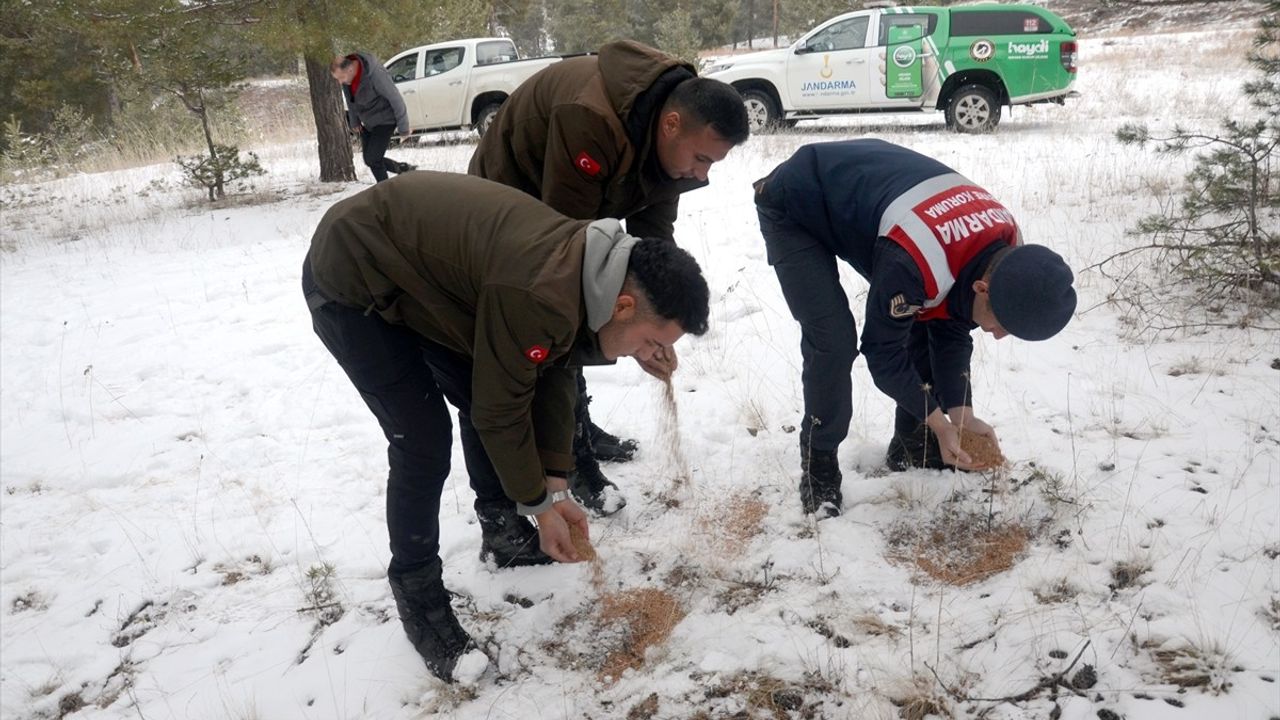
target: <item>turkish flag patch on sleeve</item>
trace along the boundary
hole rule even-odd
[[[601,167],[600,163],[590,156],[586,151],[581,151],[574,160],[576,167],[589,176],[593,177],[599,174]]]
[[[538,345],[533,345],[524,352],[525,357],[532,362],[536,364],[539,364],[548,358],[548,350],[544,346]]]

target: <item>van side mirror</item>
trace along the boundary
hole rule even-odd
[[[806,54],[812,52],[812,50],[805,41],[800,41],[796,46],[794,53],[798,55]]]

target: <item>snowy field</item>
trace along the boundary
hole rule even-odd
[[[311,331],[297,276],[314,225],[327,206],[367,185],[320,186],[311,144],[259,148],[269,175],[247,200],[212,209],[167,165],[0,188],[0,474],[0,716],[7,718],[629,718],[1083,718],[1270,720],[1280,713],[1280,341],[1272,331],[1223,330],[1155,339],[1135,336],[1106,299],[1115,286],[1089,266],[1139,241],[1123,231],[1179,191],[1187,162],[1116,144],[1111,133],[1125,120],[1213,127],[1218,116],[1246,111],[1239,93],[1247,35],[1215,33],[1083,41],[1078,101],[1015,111],[990,137],[949,135],[939,114],[802,123],[795,133],[754,138],[712,171],[712,187],[684,196],[676,237],[700,259],[712,289],[712,331],[683,342],[676,391],[691,483],[678,489],[662,443],[662,388],[631,362],[587,371],[598,423],[644,443],[634,463],[605,467],[631,500],[624,512],[591,525],[601,559],[597,584],[588,565],[497,571],[478,562],[479,535],[459,452],[444,496],[442,553],[460,621],[498,662],[474,687],[447,687],[430,678],[401,631],[385,577],[385,443],[373,418]],[[856,363],[853,428],[842,450],[845,515],[816,525],[799,512],[799,342],[758,235],[749,184],[805,143],[860,136],[884,138],[933,155],[992,191],[1019,219],[1028,240],[1050,245],[1078,268],[1079,314],[1060,336],[1040,344],[976,336],[973,372],[977,410],[997,428],[1013,467],[997,476],[883,471],[893,409]],[[671,634],[649,647],[602,613],[601,594],[649,589],[676,608],[656,620]],[[424,168],[463,172],[474,144],[443,144],[391,152]],[[866,284],[846,269],[847,289],[860,319]],[[1008,559],[971,555],[998,535],[1011,550]],[[924,572],[941,564],[961,574],[947,583]],[[630,651],[635,669],[604,677]]]

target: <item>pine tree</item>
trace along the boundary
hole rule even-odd
[[[55,117],[62,108],[73,108],[101,127],[110,122],[116,99],[109,77],[102,71],[100,55],[81,28],[69,22],[63,6],[66,2],[37,3],[3,0],[0,4],[0,58],[0,103],[4,116],[19,124],[24,134],[45,134],[53,129]]]
[[[1131,233],[1148,238],[1149,243],[1101,262],[1104,273],[1121,258],[1136,254],[1153,257],[1162,275],[1177,283],[1193,283],[1198,300],[1212,313],[1221,315],[1226,307],[1244,307],[1240,317],[1189,323],[1184,319],[1169,320],[1170,311],[1158,307],[1140,292],[1114,298],[1146,318],[1150,328],[1167,329],[1188,325],[1235,324],[1250,322],[1251,311],[1273,311],[1280,308],[1280,81],[1280,0],[1270,0],[1248,61],[1261,75],[1243,85],[1254,111],[1250,117],[1223,119],[1217,133],[1199,132],[1178,126],[1169,135],[1155,135],[1145,125],[1128,125],[1117,131],[1117,138],[1125,144],[1157,143],[1157,152],[1172,154],[1195,153],[1193,168],[1186,177],[1188,190],[1178,206],[1142,219]]]
[[[235,92],[233,85],[247,76],[247,58],[238,51],[241,45],[228,36],[238,18],[224,14],[220,4],[211,0],[85,0],[65,6],[75,23],[102,51],[105,69],[126,87],[145,93],[161,92],[178,100],[198,120],[209,156],[189,159],[189,164],[202,170],[190,176],[209,190],[210,200],[223,198],[227,182],[260,171],[254,159],[241,163],[238,148],[214,141],[211,116],[225,107]]]

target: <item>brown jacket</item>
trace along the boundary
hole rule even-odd
[[[325,297],[348,306],[378,312],[387,322],[405,325],[422,336],[473,359],[471,417],[508,496],[517,502],[533,502],[545,488],[544,469],[568,471],[574,468],[571,452],[577,380],[567,366],[600,363],[597,334],[603,305],[617,298],[633,241],[612,220],[593,223],[567,218],[527,195],[495,183],[462,175],[424,171],[403,175],[338,202],[324,215],[313,237],[309,255],[315,283]],[[590,241],[593,257],[611,257],[610,269],[590,270],[584,284],[584,249]]]
[[[707,184],[693,179],[672,180],[661,169],[654,150],[655,121],[664,101],[676,84],[694,75],[693,67],[636,42],[621,41],[602,46],[598,55],[567,59],[544,69],[519,86],[508,99],[481,140],[467,172],[523,190],[570,217],[582,219],[625,218],[630,235],[672,239],[679,194]]]

